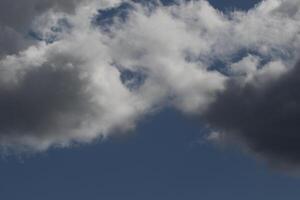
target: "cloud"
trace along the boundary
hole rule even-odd
[[[299,1],[265,1],[259,5],[256,9],[250,11],[240,19],[247,21],[249,37],[244,41],[251,45],[255,51],[239,57],[238,62],[229,62],[229,68],[226,70],[230,77],[227,81],[225,89],[216,96],[215,100],[202,115],[202,119],[213,129],[212,134],[214,140],[226,142],[240,143],[247,149],[258,157],[266,160],[272,165],[276,167],[289,168],[298,167],[300,159],[298,155],[299,135],[300,128],[297,123],[299,114],[299,100],[298,93],[299,69],[300,65],[297,61],[299,57],[299,40],[298,23],[294,20],[299,20]],[[284,22],[285,30],[282,38],[275,32],[280,31],[280,21]],[[261,20],[257,19],[261,16]]]
[[[294,68],[285,73],[278,78],[262,85],[251,82],[242,85],[236,80],[229,81],[225,90],[219,94],[215,103],[211,105],[204,117],[207,122],[227,137],[235,140],[240,141],[257,154],[266,158],[271,162],[275,162],[276,165],[283,166],[290,164],[295,164],[299,165],[300,161],[299,152],[300,152],[299,145],[300,140],[299,133],[300,99],[298,86],[300,82],[299,72],[300,68],[300,64],[297,64]]]
[[[93,37],[89,42],[85,37],[82,42],[73,43],[74,40],[60,42],[50,45],[29,49],[17,56],[10,56],[1,62],[1,69],[0,106],[1,110],[0,141],[1,145],[8,148],[40,150],[44,150],[53,145],[60,146],[68,146],[74,142],[89,142],[96,138],[107,135],[115,130],[125,131],[134,128],[134,122],[139,114],[144,109],[144,105],[120,82],[120,72],[115,68],[109,65],[107,60],[99,54],[104,48],[100,43],[92,50],[97,56],[89,54],[91,44],[95,42]],[[73,53],[69,50],[79,48],[84,52]]]
[[[48,12],[57,12],[70,14],[74,14],[77,7],[85,5],[85,3],[93,3],[93,0],[68,0],[64,1],[56,0],[21,0],[23,1],[15,0],[1,0],[0,5],[0,58],[8,54],[14,54],[20,51],[25,49],[31,45],[35,42],[28,34],[33,27],[33,22],[42,15],[44,15]],[[113,5],[119,1],[117,0],[108,1],[106,0],[100,0],[97,6],[105,8]]]
[[[32,0],[18,1],[14,0],[12,1],[8,0],[4,0],[0,2],[0,27],[1,33],[0,42],[1,46],[0,51],[0,57],[8,54],[18,53],[18,51],[25,48],[33,42],[26,39],[26,33],[29,31],[32,21],[37,17],[51,8],[57,7],[56,8],[71,12],[75,6],[75,1],[65,1],[69,3],[59,3],[59,1],[40,1]]]
[[[13,149],[42,151],[54,146],[69,146],[75,143],[89,142],[119,132],[125,132],[134,128],[139,121],[165,107],[173,107],[188,115],[200,115],[216,129],[229,135],[239,135],[246,140],[251,139],[239,125],[233,124],[240,118],[246,120],[247,116],[237,113],[230,119],[225,119],[228,111],[225,102],[230,106],[232,102],[239,101],[242,110],[242,98],[247,101],[249,95],[258,98],[257,107],[263,106],[264,92],[282,94],[276,89],[269,89],[281,84],[284,89],[290,86],[285,80],[297,67],[293,68],[298,58],[300,43],[300,15],[298,1],[276,0],[265,0],[246,12],[237,10],[225,13],[212,7],[207,1],[179,1],[173,4],[148,3],[135,1],[111,1],[77,0],[65,2],[59,1],[31,1],[27,0],[20,13],[15,1],[1,1],[0,8],[7,11],[2,12],[0,27],[3,31],[0,41],[0,86],[0,146]],[[293,98],[284,94],[277,104]],[[257,152],[251,145],[256,142],[242,142]],[[228,130],[222,123],[228,121]],[[267,157],[272,155],[262,151]],[[278,133],[278,138],[285,136]],[[234,130],[233,134],[229,128]]]

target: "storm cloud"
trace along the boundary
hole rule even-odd
[[[300,64],[298,63],[295,67],[284,74],[277,79],[268,82],[262,85],[256,82],[252,82],[244,84],[240,84],[238,80],[230,80],[227,84],[226,89],[218,95],[215,102],[210,106],[204,117],[207,122],[224,136],[235,140],[240,141],[253,151],[258,154],[268,159],[271,163],[276,162],[276,165],[300,164],[300,108],[300,93],[299,89],[300,79]]]

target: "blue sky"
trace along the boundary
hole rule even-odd
[[[237,148],[233,147],[217,146],[202,139],[208,133],[198,119],[190,119],[171,109],[165,109],[152,117],[147,117],[138,124],[137,129],[121,136],[110,137],[106,140],[72,148],[52,149],[45,152],[32,155],[8,156],[3,155],[0,161],[0,199],[9,200],[79,200],[83,199],[124,200],[217,200],[221,199],[240,200],[251,200],[255,199],[272,200],[298,200],[300,195],[300,183],[299,178],[288,175],[269,166]],[[247,10],[259,1],[249,0],[242,1],[230,0],[210,0],[211,4],[221,10],[231,10],[235,8]],[[143,78],[139,78],[137,82],[144,82]],[[131,77],[135,75],[127,74]]]
[[[204,199],[208,200],[227,199],[240,199],[251,200],[255,199],[274,200],[283,200],[287,198],[291,200],[297,200],[300,194],[298,178],[293,178],[274,171],[233,149],[227,149],[217,148],[208,144],[199,145],[196,141],[201,137],[201,130],[197,124],[185,119],[178,113],[168,110],[151,119],[147,120],[140,126],[134,135],[89,146],[62,150],[52,150],[43,154],[19,159],[12,157],[8,157],[1,159],[0,171],[1,175],[0,184],[0,193],[2,198],[11,200],[26,199],[41,199],[46,200],[56,199],[60,200],[69,199],[77,200],[84,199],[97,199],[116,200],[120,199],[141,200],[150,200],[154,199],[163,200],[176,200],[187,199],[191,200]]]

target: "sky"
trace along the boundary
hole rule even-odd
[[[282,200],[288,198],[294,200],[299,198],[299,178],[291,177],[277,171],[268,169],[265,165],[255,162],[253,158],[244,155],[235,149],[225,149],[206,144],[197,144],[202,131],[198,125],[185,119],[178,113],[169,110],[161,113],[157,116],[142,123],[134,135],[97,144],[70,149],[54,150],[38,155],[23,158],[7,157],[2,159],[0,169],[1,173],[0,188],[1,196],[6,199],[75,199],[106,199],[110,200],[121,199],[131,199],[135,200],[142,199],[148,200],[155,199],[188,199],[192,200],[201,199],[213,200],[218,199],[263,199]]]
[[[300,0],[247,0],[243,1],[225,0],[174,1],[114,0],[71,0],[67,1],[51,0],[40,1],[36,0],[2,0],[0,6],[0,197],[7,200],[30,199],[102,199],[109,200],[128,199],[132,200],[229,199],[256,199],[275,200],[299,198],[300,139],[299,134],[300,99],[299,90]]]

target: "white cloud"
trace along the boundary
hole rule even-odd
[[[99,8],[115,6],[120,1],[85,1],[81,4],[75,3],[66,5],[59,2],[52,3],[46,8],[52,8],[29,17],[26,23],[15,25],[13,21],[4,26],[17,30],[16,35],[23,33],[16,27],[23,26],[33,29],[42,35],[42,39],[54,37],[58,40],[48,44],[42,41],[26,44],[27,48],[14,48],[15,54],[8,53],[0,60],[0,83],[0,96],[11,99],[23,96],[21,108],[31,106],[34,99],[43,101],[42,107],[33,108],[37,116],[31,117],[32,126],[24,126],[28,119],[7,120],[6,124],[0,126],[0,143],[5,146],[15,146],[43,150],[53,145],[67,146],[74,142],[88,142],[117,131],[126,131],[135,127],[136,122],[155,109],[167,106],[172,106],[186,113],[198,113],[204,110],[214,101],[216,93],[224,89],[226,80],[237,76],[244,80],[253,80],[257,77],[265,77],[276,78],[296,62],[299,46],[300,16],[299,6],[295,6],[299,1],[267,0],[248,11],[235,11],[225,14],[215,9],[206,1],[202,0],[165,7],[161,6],[151,11],[136,4],[132,4],[134,8],[130,13],[127,20],[121,20],[111,25],[111,32],[102,31],[91,23]],[[137,88],[130,90],[122,82],[120,78],[121,73],[120,68],[145,74],[145,81]],[[53,91],[63,89],[60,99],[49,91],[51,99],[44,99],[39,97],[45,93],[42,86],[43,78],[50,83],[58,77],[66,79],[63,85],[53,84]],[[70,26],[66,31],[50,32],[60,19],[65,19]],[[211,68],[232,70],[231,76],[225,75]],[[14,110],[15,114],[31,116],[21,110]],[[238,60],[232,59],[244,51],[248,51],[246,56],[241,55]],[[36,84],[36,88],[29,88],[26,81]],[[33,75],[41,77],[32,81],[26,80]],[[60,110],[62,103],[73,106]],[[69,77],[65,71],[73,72],[75,77]],[[215,63],[216,59],[223,62],[222,66]],[[267,58],[266,63],[261,64],[260,61]],[[44,70],[50,70],[50,74],[45,74]],[[77,89],[70,89],[74,83]],[[25,93],[34,94],[33,96],[23,95]],[[4,101],[1,106],[6,106]]]

